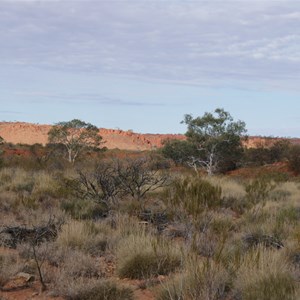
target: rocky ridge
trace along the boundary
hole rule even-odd
[[[182,134],[143,134],[130,131],[126,131],[118,129],[110,129],[100,128],[99,133],[103,138],[104,144],[108,149],[133,150],[138,151],[149,150],[159,148],[162,146],[164,140],[169,139],[174,139],[185,140],[186,137]],[[31,145],[37,143],[45,145],[48,139],[48,132],[52,125],[44,125],[21,122],[0,122],[0,135],[7,142],[15,144],[27,144]],[[249,137],[244,143],[247,148],[270,147],[275,142],[284,138]],[[288,139],[294,144],[300,144],[300,139],[295,138],[293,139]]]

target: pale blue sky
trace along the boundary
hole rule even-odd
[[[245,121],[250,135],[300,136],[300,1],[295,0],[259,1],[252,0],[220,1],[153,0],[125,1],[34,0],[12,1],[0,0],[0,120],[51,123],[79,118],[101,127],[131,129],[138,132],[167,133],[185,132],[185,126],[179,123],[187,112],[197,116],[221,106],[236,118]]]

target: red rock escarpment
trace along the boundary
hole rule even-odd
[[[161,147],[164,140],[169,139],[173,139],[186,140],[185,136],[181,134],[141,134],[130,131],[125,131],[117,129],[107,129],[101,128],[98,133],[103,137],[104,145],[109,149],[113,149],[117,148],[123,150],[149,150]],[[48,140],[48,132],[51,128],[51,125],[43,125],[20,122],[0,122],[0,136],[4,138],[6,142],[9,142],[15,144],[19,143],[24,144],[32,144],[39,143],[45,145]],[[249,137],[243,144],[247,148],[270,147],[277,141],[282,140],[282,138]],[[289,139],[290,142],[294,144],[300,144],[300,139]]]
[[[162,142],[167,139],[177,139],[184,140],[186,136],[179,134],[142,134],[116,129],[106,129],[100,128],[99,133],[105,142],[104,146],[105,146],[109,149],[114,149],[116,148],[124,150],[148,150],[158,148],[162,146]],[[15,144],[19,143],[24,144],[32,144],[39,143],[45,145],[48,140],[48,133],[51,128],[51,125],[43,125],[20,122],[0,122],[0,136],[4,138],[5,141]]]

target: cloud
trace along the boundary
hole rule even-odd
[[[0,2],[0,65],[30,66],[46,69],[57,69],[62,71],[89,72],[101,74],[111,74],[129,78],[138,78],[146,80],[201,85],[235,85],[247,87],[256,86],[258,82],[267,85],[298,89],[298,82],[300,63],[300,7],[296,1],[255,1],[237,0],[235,1],[119,1],[27,1],[23,2],[5,1]]]
[[[154,102],[136,101],[132,101],[110,97],[96,93],[80,93],[74,94],[58,93],[54,93],[35,91],[23,91],[13,93],[18,97],[24,101],[24,98],[31,99],[26,101],[28,102],[37,104],[39,103],[43,104],[47,100],[51,99],[52,103],[64,103],[78,105],[82,104],[85,105],[90,105],[88,104],[97,105],[122,106],[164,106],[163,103]]]
[[[21,114],[23,113],[19,111],[4,110],[0,110],[0,114],[10,115]]]

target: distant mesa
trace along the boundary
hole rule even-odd
[[[185,140],[187,138],[182,134],[145,134],[135,133],[131,130],[125,131],[118,129],[110,129],[100,128],[99,133],[105,142],[105,146],[109,149],[132,150],[140,151],[160,148],[162,145],[164,140],[169,139]],[[48,132],[52,126],[50,125],[44,125],[21,122],[0,122],[0,135],[8,142],[15,144],[19,143],[31,145],[37,143],[45,145],[48,141]],[[249,137],[244,143],[247,148],[270,147],[275,142],[284,138]],[[300,139],[288,139],[295,144],[300,144]]]
[[[161,147],[164,140],[169,139],[175,139],[184,140],[185,136],[181,134],[145,134],[135,133],[130,130],[129,131],[125,131],[118,129],[110,129],[100,128],[99,133],[105,142],[105,146],[109,149],[132,150],[149,150]],[[0,122],[0,136],[2,136],[6,142],[16,144],[18,143],[31,145],[37,143],[45,145],[48,141],[48,132],[52,126],[50,125],[44,125],[21,122]]]

